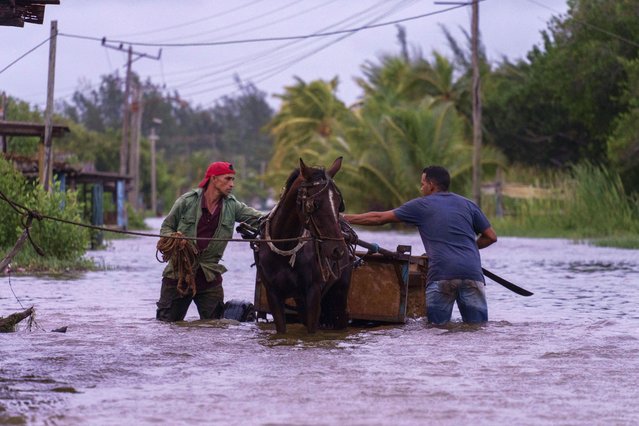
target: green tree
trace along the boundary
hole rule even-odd
[[[639,192],[639,70],[639,59],[625,62],[625,66],[628,77],[624,92],[622,96],[629,106],[627,111],[620,114],[615,120],[613,130],[608,140],[608,156],[612,164],[618,171],[625,186],[631,192]]]
[[[208,112],[212,118],[214,128],[212,136],[218,157],[208,156],[209,162],[216,158],[225,160],[234,163],[239,177],[235,192],[241,198],[260,205],[269,195],[264,185],[262,176],[272,153],[273,145],[271,136],[263,128],[271,119],[274,111],[266,101],[266,94],[258,89],[251,83],[244,83],[237,78],[238,94],[234,96],[226,96],[220,99]]]
[[[568,12],[565,17],[553,18],[546,31],[542,48],[535,47],[529,53],[526,60],[515,64],[503,63],[491,78],[496,80],[491,90],[487,90],[486,120],[495,142],[512,160],[544,167],[564,167],[585,160],[598,164],[607,162],[607,143],[619,116],[632,108],[627,97],[622,96],[629,76],[626,61],[636,59],[639,45],[635,42],[639,37],[639,28],[636,24],[637,0],[570,0]]]
[[[348,148],[343,138],[342,124],[346,115],[350,114],[343,102],[336,97],[335,93],[338,83],[337,77],[330,81],[319,80],[307,83],[296,77],[296,85],[285,87],[285,93],[278,96],[282,102],[280,110],[266,127],[274,141],[274,152],[268,167],[267,180],[272,186],[277,187],[283,184],[290,171],[298,165],[301,156],[307,164],[329,165],[341,151]]]
[[[8,95],[6,109],[6,119],[9,121],[22,121],[42,124],[44,120],[43,116],[39,110],[33,108],[27,103]],[[31,137],[10,137],[8,140],[8,147],[7,151],[14,154],[22,156],[32,156],[36,154],[38,150],[39,138]]]
[[[260,174],[270,155],[271,139],[260,130],[273,114],[265,99],[265,94],[257,90],[252,84],[240,84],[240,95],[225,97],[212,108],[195,107],[181,99],[178,92],[167,93],[160,87],[149,80],[143,82],[134,73],[132,85],[142,85],[143,111],[141,127],[141,189],[146,199],[150,200],[149,151],[148,137],[153,127],[159,137],[157,148],[157,182],[163,206],[170,205],[175,197],[198,182],[208,163],[217,159],[224,159],[237,163],[240,169],[253,181],[246,188],[259,188]],[[76,92],[70,102],[61,104],[59,108],[65,115],[72,132],[60,145],[74,154],[78,161],[93,162],[99,171],[118,171],[124,94],[124,80],[116,73],[103,76],[97,89],[82,87]],[[244,189],[241,183],[237,189],[240,194]]]
[[[81,87],[74,92],[71,103],[65,101],[60,104],[57,109],[77,123],[82,123],[89,131],[103,132],[109,130],[119,129],[122,125],[124,94],[123,88],[124,84],[124,80],[116,73],[102,76],[100,83],[97,89],[93,89],[88,85]]]
[[[440,164],[449,168],[454,177],[455,189],[464,193],[472,172],[472,149],[470,141],[470,99],[466,74],[457,72],[453,63],[435,51],[432,62],[426,60],[419,52],[408,61],[388,55],[382,57],[379,64],[367,63],[364,69],[366,79],[357,80],[365,93],[355,112],[357,120],[349,126],[348,140],[358,162],[349,179],[354,182],[353,193],[361,192],[362,207],[375,209],[388,208],[398,205],[419,194],[419,176],[423,167],[429,164]],[[483,167],[506,166],[506,159],[497,149],[485,145],[482,160]]]

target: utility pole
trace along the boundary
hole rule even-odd
[[[129,202],[134,209],[138,209],[139,181],[139,135],[142,122],[141,97],[141,88],[138,89],[139,100],[137,102],[139,109],[139,116],[133,114],[133,118],[138,121],[133,125],[131,124],[133,103],[130,101],[131,95],[132,73],[131,66],[135,55],[135,60],[146,58],[157,60],[161,59],[161,48],[156,56],[134,51],[130,44],[127,50],[127,68],[125,84],[125,92],[123,106],[122,140],[120,150],[120,175],[132,174],[133,180],[129,193]],[[125,51],[124,47],[122,43],[115,45],[110,45],[106,37],[102,37],[102,46],[119,51]]]
[[[436,1],[435,4],[446,5],[456,5],[460,6],[471,5],[472,7],[471,27],[472,83],[472,132],[473,140],[472,163],[472,191],[473,199],[477,205],[481,207],[481,159],[482,137],[482,117],[481,94],[479,59],[479,2],[483,0],[473,0],[468,2],[444,1]]]
[[[130,93],[131,75],[132,53],[132,48],[129,44],[127,60],[127,69],[125,79],[125,90],[123,108],[122,139],[120,150],[120,167],[119,172],[121,176],[127,174],[127,164],[129,153],[128,154],[129,140],[130,108]]]
[[[140,159],[140,138],[143,108],[142,95],[142,88],[138,83],[133,93],[134,100],[131,106],[132,119],[131,132],[131,138],[129,162],[129,174],[133,177],[131,190],[129,192],[129,204],[136,210],[140,209],[139,195],[140,185],[140,175],[139,171]]]
[[[478,0],[472,1],[472,22],[471,26],[472,42],[472,110],[473,136],[473,177],[472,181],[473,193],[473,197],[476,204],[481,208],[481,158],[482,136],[482,114],[481,95],[479,61],[479,7]]]
[[[40,182],[46,191],[51,191],[51,179],[53,176],[53,149],[52,145],[53,133],[53,92],[55,80],[55,57],[56,43],[58,36],[58,21],[51,21],[51,39],[49,42],[49,74],[47,78],[47,106],[44,112],[44,143],[42,147],[43,151],[41,156],[40,173]]]
[[[52,122],[54,90],[55,72],[56,44],[58,31],[57,26],[57,20],[51,21],[50,40],[48,75],[47,92],[47,98],[45,114],[45,128],[43,145],[41,145],[42,153],[40,156],[41,160],[39,166],[39,177],[45,191],[51,191],[51,186],[53,162],[52,143],[52,134],[53,126]]]

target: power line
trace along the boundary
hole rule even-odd
[[[315,10],[326,7],[333,3],[340,0],[331,0],[329,1],[323,1],[318,4],[311,7],[303,10],[259,25],[251,28],[242,30],[240,29],[234,33],[226,34],[226,38],[232,37],[242,33],[247,33],[252,32],[257,30],[275,25],[289,20],[295,18],[297,18]]]
[[[52,38],[50,37],[49,37],[28,51],[12,62],[6,66],[1,70],[0,69],[0,74],[2,73],[18,62],[25,57],[50,40]]]
[[[218,68],[214,71],[210,71],[206,74],[177,85],[178,87],[185,87],[190,86],[201,80],[210,80],[214,77],[218,76],[223,73],[250,63],[254,64],[263,62],[263,60],[276,60],[278,59],[270,54],[278,51],[282,55],[288,55],[289,47],[304,42],[304,40],[292,40],[282,45],[254,55],[249,55],[230,62],[226,67]],[[373,13],[379,7],[387,4],[387,0],[381,0],[373,5],[355,13],[330,25],[324,27],[317,32],[321,32],[352,21],[365,22],[366,15]],[[227,76],[220,78],[214,78],[213,81],[218,81],[223,78],[227,78]],[[312,45],[317,39],[310,42]]]
[[[340,41],[344,38],[362,30],[372,29],[418,19],[443,13],[465,6],[461,5],[456,6],[443,9],[432,12],[380,23],[369,23],[365,25],[356,26],[348,29],[340,29],[332,31],[327,31],[321,30],[315,33],[306,35],[270,38],[259,38],[248,40],[241,40],[206,43],[183,43],[179,45],[188,46],[201,46],[221,44],[243,43],[247,43],[252,40],[259,41],[268,41],[275,40],[290,41],[284,45],[258,55],[245,57],[239,64],[240,66],[250,63],[256,59],[268,58],[271,61],[272,65],[251,76],[252,79],[258,78],[260,82],[265,80],[293,65],[299,60],[307,58],[331,45]],[[291,57],[290,52],[284,52],[283,61],[278,65],[269,54],[271,52],[281,50],[286,47],[307,39],[318,39],[322,37],[330,37],[340,35],[344,36],[316,49],[293,58]],[[59,33],[59,35],[73,38],[96,41],[102,42],[103,38],[75,34]],[[203,90],[209,92],[218,89],[222,87],[217,87]],[[230,70],[227,66],[226,68],[218,71],[217,74]],[[148,45],[165,45],[167,44],[149,43]],[[138,43],[134,42],[130,44],[143,45],[146,43]],[[192,86],[193,79],[186,83]],[[109,41],[116,44],[118,41]],[[119,41],[123,44],[129,42]],[[353,15],[350,20],[358,15]],[[203,76],[200,78],[211,77],[209,76]],[[178,43],[177,45],[169,47],[178,47]],[[235,60],[233,63],[238,64]]]
[[[218,74],[257,60],[266,57],[275,52],[281,51],[290,46],[303,42],[303,40],[293,40],[273,48],[253,54],[245,55],[242,57],[217,63],[209,67],[209,66],[194,68],[174,72],[170,75],[187,74],[195,72],[201,72],[207,69],[214,69],[214,73]],[[374,9],[386,3],[386,0],[380,0],[376,4],[365,9],[357,12],[339,21],[324,27],[318,31],[325,31],[331,28],[335,28],[339,25],[355,19],[360,18]],[[210,76],[210,71],[209,74],[201,75],[178,85],[188,84]]]
[[[142,32],[119,35],[118,37],[126,37],[144,35],[167,31],[168,30],[179,28],[206,21],[224,16],[237,11],[264,1],[265,0],[256,0],[244,4],[222,12],[211,15],[198,19],[192,21],[184,22],[183,23]]]
[[[633,41],[619,35],[597,26],[589,23],[585,21],[580,20],[573,16],[572,15],[571,19],[576,22],[580,24],[588,27],[594,30],[602,33],[612,37],[636,47],[639,47],[639,43]],[[534,0],[528,0],[529,2],[546,9],[559,14],[562,13],[558,11]]]
[[[300,61],[305,59],[334,44],[339,42],[348,37],[354,35],[354,32],[342,35],[336,39],[316,48],[311,51],[298,56],[282,64],[276,65],[270,68],[250,77],[249,80],[254,83],[258,83],[267,80],[272,77],[289,68]],[[397,9],[409,6],[409,5],[415,1],[403,1],[404,5],[400,4],[394,7],[382,14],[370,20],[369,23],[372,23],[389,15],[396,12]],[[218,89],[223,87],[217,87],[212,89],[200,91],[195,93],[188,94],[187,96],[191,96],[202,93]],[[206,105],[210,105],[217,101],[216,99]],[[237,92],[239,89],[232,92],[233,93]]]
[[[122,40],[107,40],[111,43],[115,43],[128,44],[134,46],[161,47],[201,47],[264,42],[281,41],[322,37],[358,32],[364,30],[372,29],[424,18],[440,14],[466,6],[467,5],[458,5],[436,11],[381,23],[341,30],[319,33],[300,35],[272,37],[254,38],[223,41],[184,43],[159,43],[137,42]],[[65,33],[59,33],[60,36],[98,41],[102,41],[103,38]]]
[[[241,25],[247,23],[253,22],[257,19],[265,18],[270,15],[275,14],[283,10],[287,9],[296,4],[301,2],[303,0],[294,0],[276,8],[242,20],[234,22],[231,22],[223,26],[207,31],[188,35],[177,38],[173,38],[173,40],[180,40],[192,38],[200,36],[207,34],[211,34],[216,33],[229,28],[236,28]]]

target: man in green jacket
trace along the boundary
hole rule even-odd
[[[222,317],[224,294],[222,284],[222,275],[227,269],[219,263],[227,245],[227,239],[232,238],[234,222],[245,222],[251,225],[256,224],[263,214],[239,201],[231,193],[234,187],[235,173],[232,164],[225,162],[213,162],[207,169],[205,176],[196,189],[189,191],[178,198],[162,224],[160,234],[165,237],[178,232],[187,237],[195,237],[199,239],[188,243],[197,246],[197,254],[190,273],[194,275],[196,290],[194,295],[193,289],[184,290],[178,287],[178,271],[172,261],[164,268],[160,298],[157,304],[156,319],[169,322],[183,320],[192,300],[196,305],[201,319],[213,319]],[[212,238],[211,240],[198,238]]]

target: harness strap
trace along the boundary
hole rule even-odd
[[[268,246],[271,250],[277,254],[284,256],[291,256],[289,263],[290,267],[294,267],[297,252],[309,241],[310,234],[308,230],[305,228],[297,245],[293,249],[289,250],[281,250],[274,245],[271,241],[270,232],[270,217],[265,220],[265,238]]]

